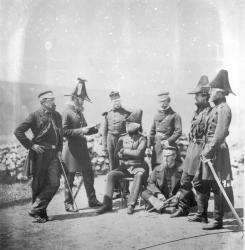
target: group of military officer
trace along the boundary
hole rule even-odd
[[[194,90],[188,94],[194,94],[197,108],[194,113],[189,134],[189,144],[185,158],[182,163],[176,142],[182,133],[181,117],[170,106],[170,97],[168,92],[164,92],[158,95],[159,103],[159,109],[153,120],[148,139],[142,133],[142,110],[128,111],[122,107],[119,92],[111,92],[110,97],[113,109],[104,113],[104,124],[102,130],[104,151],[108,154],[110,165],[110,171],[107,177],[106,189],[102,205],[97,199],[95,194],[93,173],[85,135],[98,132],[98,127],[88,128],[83,113],[83,104],[84,100],[90,101],[87,95],[84,80],[80,79],[62,118],[60,114],[55,111],[54,96],[50,90],[39,95],[41,106],[39,110],[31,114],[14,132],[19,141],[30,151],[26,162],[33,177],[32,187],[33,195],[33,203],[29,215],[33,217],[39,222],[44,222],[48,220],[46,208],[59,187],[60,171],[59,165],[61,158],[66,167],[67,182],[65,186],[65,207],[67,211],[77,212],[69,188],[73,186],[75,172],[80,171],[82,173],[90,207],[101,206],[96,212],[101,214],[112,210],[113,193],[122,188],[120,180],[126,177],[133,177],[133,183],[128,200],[127,214],[133,214],[140,193],[145,201],[147,210],[164,212],[166,205],[173,201],[176,209],[170,216],[175,217],[188,215],[190,207],[197,204],[198,210],[195,216],[188,218],[192,222],[201,222],[208,223],[207,213],[210,191],[214,192],[214,222],[203,228],[208,230],[223,228],[223,199],[222,194],[207,164],[207,160],[211,161],[217,174],[221,181],[231,181],[232,177],[228,146],[225,140],[229,133],[229,127],[231,119],[231,111],[226,101],[226,96],[233,92],[230,87],[227,70],[221,70],[210,84],[207,76],[202,76]],[[150,154],[152,170],[149,177],[149,167],[145,161],[145,154]],[[34,136],[32,140],[28,139],[25,133],[30,127]],[[66,138],[63,150],[62,135]],[[194,196],[193,185],[195,192]]]

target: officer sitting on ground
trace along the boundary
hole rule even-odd
[[[142,197],[145,201],[147,205],[146,206],[146,210],[155,210],[160,213],[164,212],[164,208],[168,206],[179,208],[177,207],[184,207],[184,208],[195,205],[194,194],[192,193],[187,197],[183,198],[179,196],[177,192],[180,186],[180,180],[182,171],[180,167],[180,162],[176,160],[177,155],[176,148],[170,146],[163,150],[162,164],[156,166],[150,176],[148,180],[148,184],[146,190],[142,193]],[[167,199],[171,198],[175,198],[170,202],[166,203]],[[188,213],[188,209],[185,209],[185,215],[189,214]]]

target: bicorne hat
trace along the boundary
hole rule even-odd
[[[214,79],[210,84],[210,88],[215,88],[219,89],[223,91],[225,95],[229,95],[230,93],[234,95],[236,94],[231,90],[231,89],[228,77],[228,71],[223,69],[219,71],[217,75]]]
[[[205,75],[201,76],[201,77],[196,87],[193,91],[192,91],[187,94],[193,94],[204,93],[208,93],[210,88],[209,83],[208,77]]]
[[[64,95],[67,96],[74,96],[82,98],[84,100],[89,101],[87,102],[92,102],[88,96],[86,89],[85,83],[87,80],[79,78],[77,78],[78,82],[74,90],[71,95]]]

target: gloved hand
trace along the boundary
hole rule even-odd
[[[161,140],[161,145],[163,149],[169,147],[169,142],[167,140],[163,140],[162,142]]]
[[[145,152],[145,155],[149,156],[152,155],[152,150],[149,148],[147,148]]]
[[[156,210],[159,211],[164,207],[164,202],[153,196],[150,196],[149,201]]]
[[[161,193],[159,193],[158,195],[157,193],[157,198],[160,200],[165,201],[166,200],[165,196]]]
[[[59,159],[61,159],[61,155],[62,155],[61,151],[59,151],[56,153],[56,157]]]
[[[32,150],[39,154],[43,153],[44,151],[44,146],[39,145],[37,144],[33,144],[31,148]]]
[[[122,148],[118,153],[119,158],[122,158],[123,156],[124,149]]]

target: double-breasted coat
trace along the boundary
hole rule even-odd
[[[226,102],[225,98],[215,104],[215,105],[210,112],[207,118],[206,124],[205,139],[205,144],[203,150],[201,154],[208,159],[212,159],[214,168],[217,174],[221,180],[231,180],[232,178],[231,165],[230,160],[229,149],[225,139],[229,134],[229,128],[232,116],[230,108]],[[210,169],[205,162],[203,163],[202,174],[202,179],[213,180],[214,178]]]
[[[129,116],[130,112],[125,109],[121,107],[119,109],[113,110],[113,109],[108,112],[106,112],[103,114],[105,118],[102,131],[103,135],[103,146],[105,150],[108,150],[109,159],[110,163],[110,170],[112,170],[118,167],[119,162],[114,158],[116,146],[118,142],[119,138],[122,134],[126,133],[126,118]]]
[[[177,139],[181,136],[182,132],[182,125],[181,118],[170,106],[167,110],[163,111],[158,111],[153,120],[153,122],[150,131],[148,141],[148,147],[149,147],[153,146],[152,161],[152,165],[154,166],[162,163],[162,151],[163,149],[161,143],[163,140],[167,140],[170,146],[178,147],[176,145],[176,143]]]
[[[200,155],[202,151],[205,137],[205,128],[207,116],[211,109],[209,104],[206,105],[198,108],[195,112],[191,122],[191,129],[189,135],[189,145],[187,150],[185,159],[182,166],[183,167],[183,171],[189,175],[195,176],[196,172],[200,165]]]

